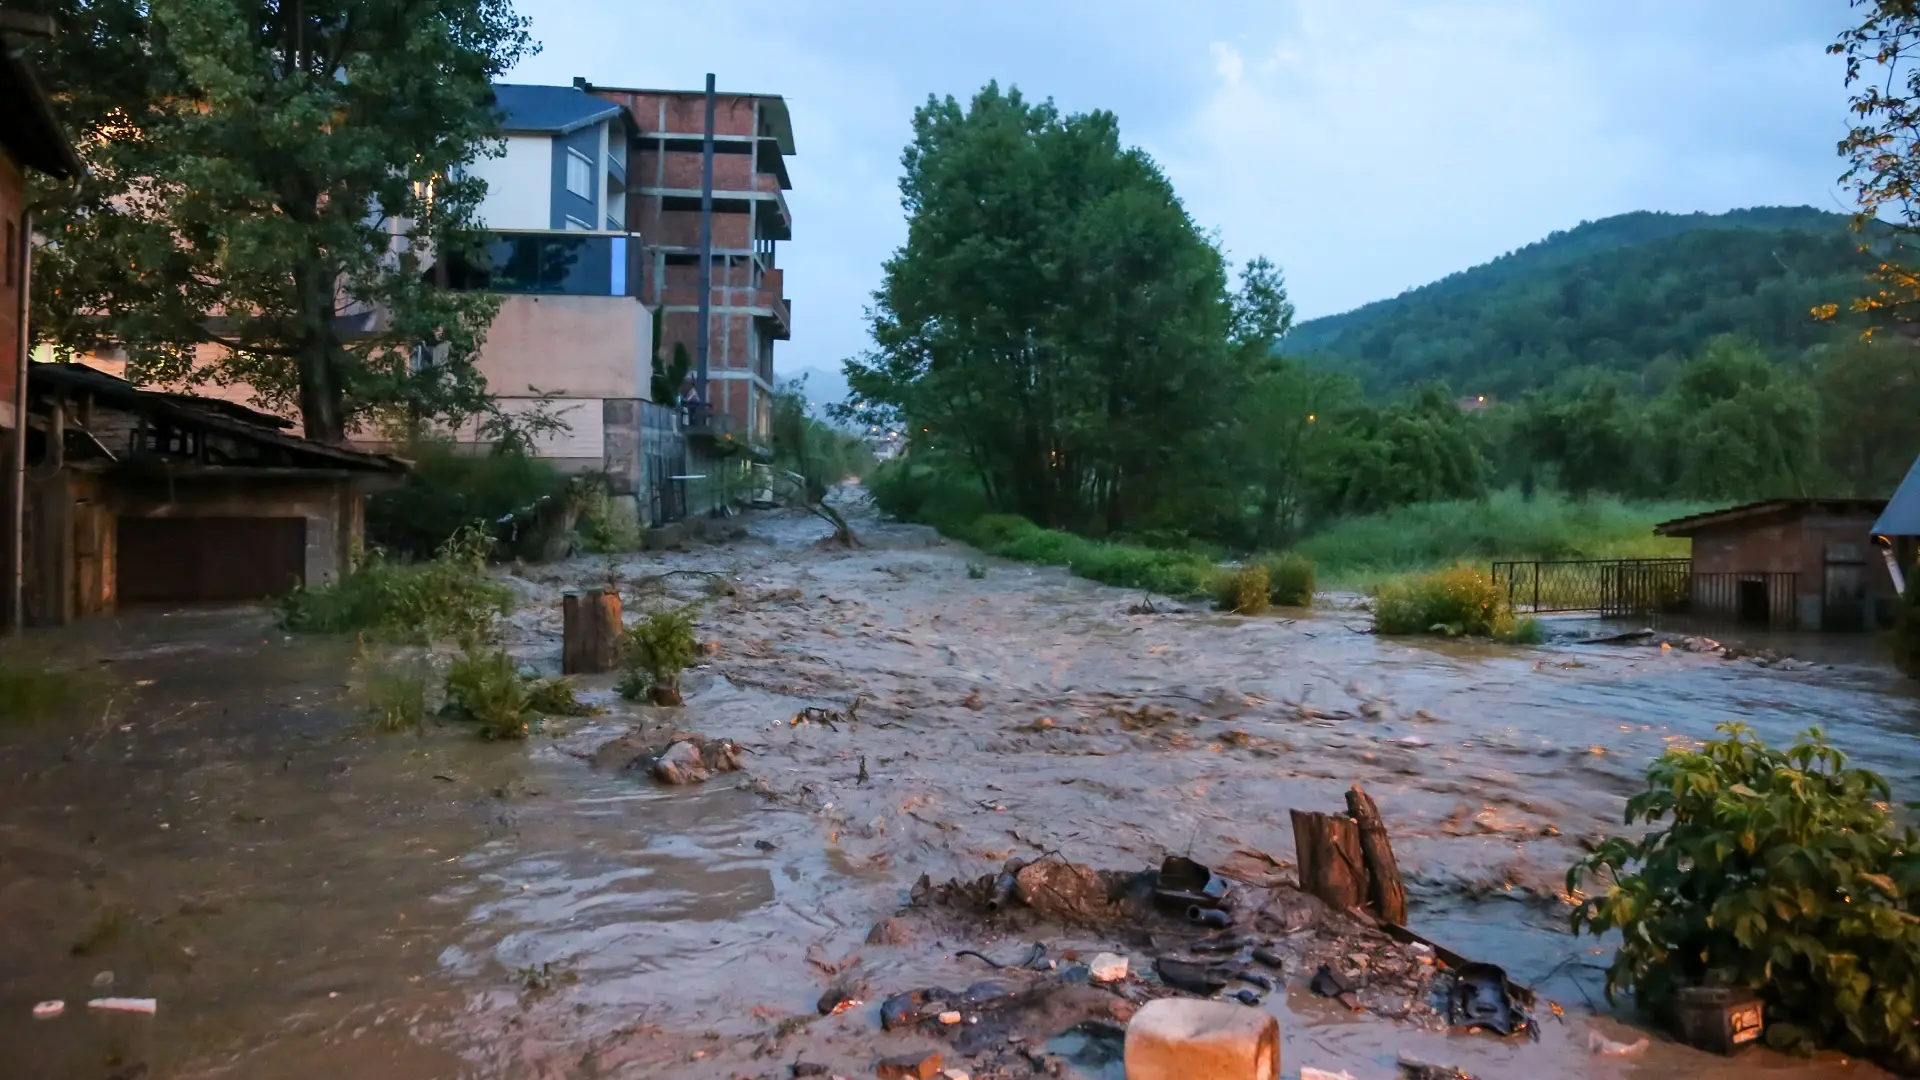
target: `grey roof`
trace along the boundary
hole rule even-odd
[[[518,84],[493,84],[496,103],[505,115],[504,131],[513,132],[535,132],[565,134],[623,113],[623,107],[573,87]]]
[[[1920,459],[1917,458],[1872,529],[1872,534],[1882,536],[1920,536]]]

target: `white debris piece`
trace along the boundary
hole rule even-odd
[[[32,1014],[35,1019],[46,1019],[56,1017],[62,1014],[65,1008],[64,1000],[49,1000],[38,1003],[33,1007]]]
[[[157,1000],[152,998],[99,998],[88,1001],[89,1008],[113,1011],[141,1013],[151,1015],[157,1011]]]
[[[1091,982],[1106,983],[1125,978],[1128,973],[1128,959],[1112,953],[1103,952],[1094,956],[1089,966]]]

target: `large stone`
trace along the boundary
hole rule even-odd
[[[942,1070],[942,1056],[937,1052],[927,1052],[886,1058],[876,1064],[875,1073],[882,1080],[933,1080]]]
[[[1264,1012],[1236,1004],[1189,999],[1171,998],[1150,1001],[1134,1016],[1127,1030],[1124,1055],[1126,1080],[1277,1080],[1280,1074],[1280,1044],[1277,1020]]]
[[[710,774],[703,761],[700,749],[694,743],[683,741],[674,743],[653,762],[652,770],[655,778],[669,785],[683,785],[704,782]]]

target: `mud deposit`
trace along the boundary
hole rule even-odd
[[[1648,758],[1736,717],[1776,740],[1814,723],[1913,798],[1920,766],[1908,750],[1920,711],[1893,677],[1868,664],[1774,668],[1635,646],[1523,648],[1377,641],[1353,611],[1243,619],[1202,612],[1128,614],[1141,598],[1044,569],[999,564],[971,579],[967,550],[854,511],[867,551],[825,550],[826,525],[800,515],[758,517],[746,541],[622,561],[627,580],[681,568],[725,572],[729,590],[683,575],[665,582],[673,597],[703,600],[699,632],[717,651],[687,679],[684,710],[636,709],[611,694],[612,678],[584,680],[585,697],[609,710],[518,744],[482,744],[455,726],[417,736],[367,736],[343,696],[348,645],[287,640],[252,610],[130,617],[72,634],[121,684],[109,715],[4,736],[0,755],[0,1076],[59,1078],[786,1077],[797,1060],[869,1077],[879,1059],[930,1050],[974,1074],[1119,1076],[1108,1037],[1136,1001],[1167,991],[1151,976],[1156,956],[1183,955],[1200,931],[1147,918],[1065,926],[1020,910],[987,918],[966,904],[912,903],[916,882],[974,881],[1012,860],[1059,859],[1126,874],[1179,854],[1240,872],[1243,898],[1283,899],[1293,856],[1288,807],[1335,811],[1356,781],[1378,800],[1410,883],[1413,927],[1467,956],[1501,963],[1542,996],[1540,1041],[1446,1033],[1423,1010],[1416,954],[1333,925],[1236,927],[1285,954],[1284,983],[1256,1005],[1280,1017],[1286,1077],[1306,1066],[1386,1079],[1402,1055],[1491,1077],[1880,1077],[1858,1063],[1754,1053],[1728,1063],[1661,1037],[1628,1057],[1595,1052],[1592,1033],[1629,1045],[1645,1033],[1603,1009],[1600,944],[1565,935],[1564,872],[1585,839],[1615,826]],[[606,580],[607,560],[587,558],[510,575],[524,602],[508,633],[516,655],[557,671],[562,588]],[[740,743],[742,770],[672,789],[622,766],[622,751],[676,729]],[[949,992],[962,1023],[880,1024],[884,998],[924,987]],[[1358,952],[1379,986],[1354,1009],[1307,988],[1318,963],[1352,967]],[[1130,978],[1106,990],[1062,978],[1101,951],[1128,958]],[[157,998],[153,1017],[88,1011],[85,1000],[104,995]],[[843,713],[860,697],[856,716],[792,723],[808,706]],[[33,1020],[35,1002],[64,998],[63,1017]],[[1038,941],[1053,971],[1019,967]]]

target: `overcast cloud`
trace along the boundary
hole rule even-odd
[[[779,369],[830,368],[866,347],[863,314],[883,259],[905,238],[896,179],[913,109],[931,93],[965,98],[993,77],[1072,112],[1102,107],[1118,113],[1125,139],[1149,150],[1166,168],[1196,220],[1216,232],[1234,261],[1265,253],[1282,265],[1302,318],[1333,313],[1416,286],[1586,220],[1641,208],[1680,212],[1784,204],[1847,210],[1834,147],[1846,124],[1840,62],[1823,51],[1850,17],[1842,0],[1194,0],[1182,5],[1129,0],[803,0],[794,4],[653,2],[649,0],[520,0],[544,49],[512,74],[515,81],[567,84],[577,74],[601,85],[698,88],[710,69],[723,89],[783,94],[790,104],[799,154],[790,161],[795,238],[779,253],[795,308],[795,335],[778,353]]]

